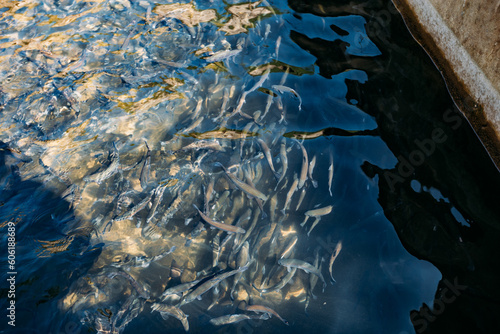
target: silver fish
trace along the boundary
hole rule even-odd
[[[136,280],[129,275],[129,274],[122,271],[117,271],[119,272],[113,272],[109,274],[108,273],[108,278],[112,279],[117,276],[119,276],[123,277],[128,280],[133,287],[138,292],[139,296],[145,299],[149,299],[150,296],[149,291],[145,290],[141,287],[139,285]]]
[[[219,275],[205,282],[185,297],[181,303],[181,305],[194,301],[196,299],[201,299],[201,296],[206,292],[218,284],[223,280],[231,276],[244,271],[248,269],[248,265]]]
[[[293,89],[289,87],[282,85],[274,85],[271,87],[281,93],[287,92],[293,94],[299,101],[299,105],[298,107],[299,111],[301,110],[302,100],[299,94]]]
[[[283,209],[282,210],[283,214],[287,210],[293,194],[296,190],[297,189],[299,180],[298,181],[297,175],[298,174],[294,173],[294,180],[288,192],[286,197],[286,201]]]
[[[269,316],[266,312],[266,314],[259,316],[251,316],[243,314],[239,314],[227,315],[216,318],[210,320],[210,323],[217,326],[235,323],[237,323],[244,320],[256,319],[265,320],[269,319]]]
[[[218,162],[214,165],[222,167],[227,177],[241,190],[250,196],[258,198],[264,201],[264,202],[267,201],[268,197],[256,189],[241,181],[233,175],[227,171],[227,169],[220,163]]]
[[[297,203],[296,211],[297,211],[302,203],[303,199],[305,198],[306,190],[304,187],[301,192],[301,194],[299,198],[298,205]]]
[[[170,315],[181,321],[182,324],[186,332],[189,331],[189,325],[188,321],[187,316],[183,311],[178,308],[177,307],[164,304],[157,303],[153,303],[151,307],[153,311],[157,311],[161,313],[162,318],[166,319],[165,315],[166,316]]]
[[[150,201],[152,197],[152,193],[150,193],[150,194],[143,199],[143,200],[126,212],[121,215],[114,218],[113,221],[120,221],[128,219],[131,219],[133,216],[146,207],[146,206]]]
[[[330,165],[328,171],[328,185],[330,196],[334,196],[332,194],[332,185],[334,170],[333,159],[333,155],[331,151],[330,153]]]
[[[313,179],[312,174],[315,166],[316,160],[316,156],[315,154],[309,163],[309,167],[308,172],[309,177],[311,180],[313,187],[316,188],[318,187],[318,183],[317,181]]]
[[[117,149],[115,143],[112,144],[114,148],[110,156],[111,160],[110,164],[106,169],[101,172],[96,173],[89,176],[84,177],[83,180],[87,183],[91,182],[95,182],[98,184],[102,183],[105,180],[112,176],[116,173],[118,172],[120,163],[119,158],[119,154]]]
[[[276,171],[274,167],[270,150],[266,143],[261,139],[259,137],[257,140],[259,143],[266,157],[268,163],[273,173],[277,180],[279,180],[281,177],[282,176],[278,173]]]
[[[208,213],[209,202],[211,201],[213,195],[215,182],[215,179],[209,175],[209,183],[205,192],[204,209],[205,213]]]
[[[215,140],[198,140],[182,148],[182,150],[186,151],[189,150],[199,150],[206,149],[216,151],[225,151],[225,149],[221,146],[219,142]]]
[[[168,289],[164,291],[160,297],[160,301],[164,301],[168,296],[173,295],[179,295],[186,291],[187,291],[199,283],[202,280],[196,280],[194,281],[193,281],[177,285]]]
[[[281,290],[290,281],[295,274],[297,269],[296,267],[291,267],[291,268],[287,274],[282,278],[280,282],[279,282],[275,285],[274,286],[262,289],[257,288],[252,282],[252,285],[255,289],[261,293],[268,293]]]
[[[209,63],[221,61],[237,56],[242,50],[243,49],[237,49],[235,50],[224,50],[218,51],[213,54],[210,56],[203,58]]]
[[[342,248],[342,241],[339,241],[336,246],[331,256],[329,263],[329,270],[331,281],[332,284],[336,282],[334,278],[333,279],[332,269],[334,261],[335,261],[339,254]]]
[[[280,151],[280,161],[282,165],[281,176],[278,181],[276,186],[275,189],[276,190],[278,186],[281,182],[285,176],[288,166],[287,152],[286,149],[286,140],[284,137],[281,142]]]
[[[193,204],[194,207],[198,212],[204,221],[215,227],[228,233],[244,233],[247,232],[243,229],[239,227],[214,221],[211,219],[200,210],[199,210],[197,206]]]
[[[305,215],[311,217],[316,217],[323,216],[328,214],[332,211],[333,207],[334,206],[330,205],[328,206],[311,210],[305,212]]]
[[[270,308],[262,305],[246,305],[245,310],[248,311],[259,312],[263,313],[267,313],[271,314],[275,316],[286,325],[288,326],[289,324],[289,322],[281,317],[277,312]]]
[[[323,276],[319,270],[315,267],[309,263],[301,260],[295,259],[281,259],[277,261],[280,265],[291,268],[296,268],[301,269],[307,273],[310,273],[315,275],[319,277],[323,282],[324,286],[323,287],[323,291],[326,286],[326,282],[323,277]]]
[[[282,253],[280,257],[280,259],[288,258],[288,257],[291,253],[298,240],[298,238],[295,234],[290,240],[289,242]]]
[[[304,146],[297,140],[296,141],[299,145],[302,151],[303,155],[303,157],[301,171],[299,179],[298,188],[301,189],[307,179],[308,163],[308,157],[307,152]]]
[[[151,155],[151,151],[146,141],[145,143],[147,150],[147,151],[141,171],[140,176],[140,182],[142,189],[146,189],[147,187],[147,183],[149,182],[150,166]]]

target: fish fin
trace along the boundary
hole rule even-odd
[[[317,188],[318,186],[318,182],[316,180],[312,180],[312,184],[314,188]]]

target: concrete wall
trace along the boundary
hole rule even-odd
[[[497,165],[500,166],[500,101],[500,1],[484,0],[392,0],[403,16],[408,27],[414,36],[430,55],[444,76],[450,91],[457,105],[464,113],[471,123]]]

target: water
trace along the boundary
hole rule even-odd
[[[233,275],[180,309],[188,315],[190,332],[267,332],[396,333],[415,332],[409,313],[431,303],[442,274],[430,248],[432,231],[441,231],[439,217],[450,225],[453,242],[462,243],[481,216],[498,217],[498,210],[465,198],[464,192],[481,193],[485,182],[474,183],[474,168],[494,185],[499,176],[469,126],[455,111],[437,70],[406,33],[396,33],[403,24],[391,4],[362,2],[357,8],[279,1],[249,3],[200,1],[171,3],[131,2],[124,0],[92,2],[32,2],[3,4],[0,22],[1,176],[0,213],[4,230],[15,223],[16,249],[16,298],[3,288],[2,308],[15,299],[16,328],[1,320],[3,332],[38,333],[134,333],[185,332],[180,320],[170,316],[167,320],[151,309],[166,289],[197,279],[208,279],[248,263],[237,285]],[[318,266],[327,284],[300,269],[281,290],[262,294],[256,291],[278,283],[287,272],[277,261],[294,237],[298,239],[289,256]],[[239,308],[240,302],[271,307],[290,323],[289,328],[275,317],[268,320],[253,319],[217,327],[208,321],[227,314],[254,314]],[[238,225],[249,233],[231,237],[218,257],[214,251],[229,235],[202,220],[193,203],[215,221]],[[234,185],[217,162],[240,180],[250,182],[266,197],[262,212],[256,200]],[[316,166],[286,207],[285,203],[294,179],[301,177],[304,156],[300,144]],[[311,231],[314,216],[301,227],[308,210],[332,206]],[[456,262],[470,271],[475,264],[465,243]],[[343,246],[332,268],[336,284],[330,284],[329,259],[339,241]],[[245,237],[249,244],[249,263],[236,261]],[[277,176],[272,171],[258,137],[268,146]],[[403,225],[423,217],[425,228]],[[3,283],[10,275],[6,264],[1,271]],[[181,298],[168,298],[166,303],[177,306]],[[284,171],[282,144],[289,164]],[[7,260],[7,234],[2,240]],[[214,192],[206,193],[212,181]],[[433,206],[438,214],[427,213]]]

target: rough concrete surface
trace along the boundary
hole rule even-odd
[[[393,0],[397,7],[401,12],[410,30],[431,56],[443,74],[450,90],[457,104],[468,118],[485,145],[491,152],[497,150],[500,133],[500,1],[480,0],[473,1],[469,0],[452,1],[448,0]]]

